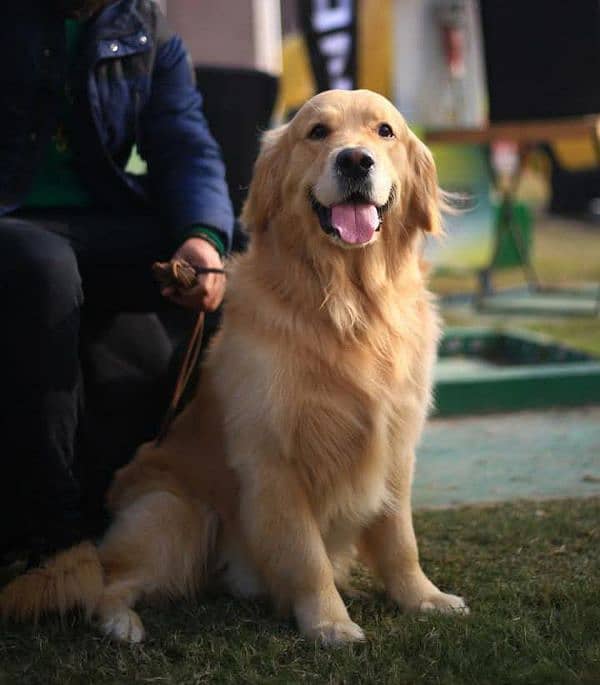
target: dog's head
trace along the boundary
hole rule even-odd
[[[290,123],[265,134],[243,216],[247,228],[256,234],[271,230],[280,232],[287,242],[303,238],[303,243],[317,247],[325,242],[338,249],[352,249],[369,247],[379,241],[406,241],[419,229],[435,233],[440,231],[440,194],[435,166],[430,152],[408,128],[402,116],[386,98],[366,90],[353,91],[328,91],[315,96],[302,107]]]

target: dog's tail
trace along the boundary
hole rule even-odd
[[[31,570],[13,580],[0,591],[0,617],[20,621],[37,621],[39,617],[47,613],[59,613],[61,616],[73,609],[82,609],[88,617],[92,614],[103,592],[103,573],[97,549],[91,542],[85,541],[66,550],[60,552],[39,567]]]

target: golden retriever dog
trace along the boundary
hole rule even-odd
[[[340,593],[357,556],[377,573],[393,601],[405,611],[467,611],[463,598],[440,591],[421,570],[411,513],[411,485],[416,448],[429,407],[439,324],[420,264],[422,232],[439,233],[442,198],[432,157],[389,101],[373,92],[363,90],[322,92],[305,104],[290,123],[265,134],[242,218],[252,238],[249,251],[228,264],[229,285],[223,327],[208,351],[195,397],[175,421],[162,444],[143,444],[132,462],[117,473],[107,499],[114,521],[98,548],[88,542],[58,555],[44,566],[18,578],[0,594],[0,609],[5,616],[24,618],[79,605],[96,616],[103,632],[120,640],[141,641],[145,632],[133,605],[141,598],[193,596],[209,584],[241,597],[268,596],[279,610],[293,613],[301,634],[329,645],[364,639],[363,630],[351,620]]]

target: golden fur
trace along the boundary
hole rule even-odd
[[[266,134],[242,217],[252,237],[250,251],[228,265],[229,283],[224,326],[208,352],[198,392],[160,446],[142,445],[133,462],[117,473],[108,498],[115,520],[98,551],[104,574],[104,591],[78,599],[96,613],[105,632],[122,640],[142,640],[143,628],[132,606],[139,598],[151,595],[191,595],[210,582],[242,596],[269,595],[278,608],[292,611],[303,634],[330,643],[363,639],[363,632],[349,617],[338,590],[357,551],[381,577],[390,596],[405,610],[467,610],[461,598],[438,591],[420,569],[410,505],[414,453],[430,403],[431,374],[440,329],[419,261],[422,230],[439,233],[441,199],[432,157],[388,100],[368,91],[332,91],[315,96],[289,124]],[[331,164],[339,149],[357,146],[368,149],[375,159],[373,193],[387,197],[381,228],[366,245],[348,246],[322,232],[307,191],[332,194],[336,183]],[[59,608],[48,591],[46,605],[17,600],[10,586],[0,597],[0,608],[4,614],[26,615],[27,609]],[[329,135],[317,141],[307,134],[317,122],[328,126]],[[391,124],[395,137],[381,137],[380,122]]]

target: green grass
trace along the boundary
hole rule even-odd
[[[388,604],[379,592],[365,599],[349,601],[351,616],[367,630],[367,643],[328,651],[299,637],[291,624],[276,619],[265,605],[220,598],[207,599],[196,606],[182,603],[160,608],[145,607],[141,611],[150,639],[141,647],[116,646],[98,636],[93,629],[72,618],[62,627],[57,620],[47,620],[38,629],[6,627],[0,639],[0,681],[1,685],[133,683],[370,683],[511,684],[600,683],[600,499],[529,503],[515,503],[494,507],[422,512],[415,515],[424,568],[440,586],[466,595],[473,611],[469,617],[405,616]],[[358,589],[374,590],[367,576],[357,576]]]

